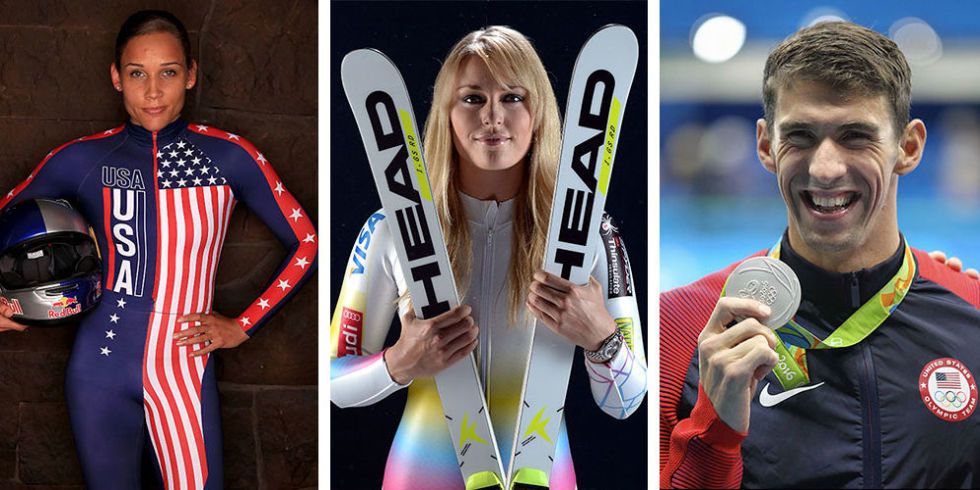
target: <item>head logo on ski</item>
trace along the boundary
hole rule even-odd
[[[598,232],[612,168],[623,110],[632,82],[638,58],[638,42],[630,29],[620,25],[609,25],[594,33],[579,53],[570,85],[560,159],[545,257],[544,269],[577,284],[587,284],[594,257],[590,254],[600,237]],[[536,327],[525,377],[522,402],[512,453],[509,480],[512,489],[548,487],[554,458],[556,438],[546,437],[560,428],[575,346],[548,328]]]
[[[409,147],[413,148],[411,155],[413,162],[421,162],[420,153],[409,118],[406,130],[402,131],[404,118],[399,118],[391,95],[381,90],[370,93],[366,98],[365,105],[379,153],[398,147],[397,151],[384,170],[385,182],[389,191],[413,203],[394,211],[400,235],[410,264],[417,264],[436,255],[432,240],[429,223],[422,205],[422,194],[413,185],[409,163],[410,154]],[[426,294],[422,297],[412,297],[416,302],[424,298],[427,302],[421,306],[422,318],[428,318],[450,310],[450,303],[446,300],[439,300],[432,280],[441,274],[438,262],[433,261],[418,265],[412,265],[410,269],[411,279],[422,284]],[[427,189],[423,163],[421,172],[415,172],[421,188]],[[390,131],[385,130],[381,117],[387,118],[385,122]],[[427,196],[427,201],[431,201],[431,196]]]
[[[573,267],[583,267],[585,258],[585,252],[565,248],[566,244],[584,248],[593,229],[593,211],[596,187],[600,180],[596,175],[596,168],[601,150],[605,148],[601,174],[607,177],[603,183],[607,184],[609,172],[612,164],[611,148],[606,145],[604,140],[609,139],[614,143],[618,121],[609,117],[615,83],[613,75],[608,71],[600,69],[590,74],[587,80],[583,100],[589,102],[581,104],[581,111],[578,120],[579,127],[601,131],[574,147],[571,168],[586,187],[586,191],[567,187],[558,234],[559,247],[554,256],[554,262],[561,265],[561,278],[570,279]],[[595,101],[596,89],[602,90],[598,100],[599,113],[592,113],[591,108]],[[616,100],[617,115],[619,104]],[[601,191],[605,193],[604,184]]]

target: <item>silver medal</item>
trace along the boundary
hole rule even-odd
[[[771,307],[772,314],[761,323],[775,330],[786,324],[796,312],[799,307],[801,299],[801,288],[799,280],[791,268],[785,263],[770,257],[754,257],[743,262],[730,274],[725,287],[726,295],[753,299]]]

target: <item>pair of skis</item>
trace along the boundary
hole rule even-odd
[[[395,247],[418,318],[431,318],[460,304],[444,240],[429,187],[418,128],[403,79],[391,60],[376,50],[363,49],[350,52],[342,62],[342,82],[359,128],[386,215],[396,217]],[[635,35],[623,25],[608,25],[595,32],[581,49],[574,68],[565,117],[562,147],[544,268],[577,284],[587,284],[594,257],[595,243],[612,168],[623,112],[637,64],[638,47]],[[511,460],[511,474],[505,476],[473,354],[438,374],[435,379],[466,490],[548,488],[575,346],[547,328],[534,328],[532,347],[525,376],[519,420]]]

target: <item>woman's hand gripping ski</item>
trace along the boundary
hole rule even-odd
[[[580,286],[558,276],[539,269],[534,275],[526,304],[535,317],[549,328],[574,344],[588,350],[596,350],[601,346],[602,342],[616,331],[616,325],[605,306],[601,286],[595,278],[591,277],[588,284]]]
[[[401,316],[401,332],[399,340],[391,347],[385,350],[384,359],[391,377],[395,382],[404,385],[416,378],[432,376],[445,369],[473,351],[477,345],[479,330],[471,314],[473,309],[468,305],[461,305],[430,319],[418,319],[411,308]]]

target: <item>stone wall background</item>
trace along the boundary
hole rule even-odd
[[[200,68],[199,84],[188,95],[185,117],[243,135],[260,148],[314,221],[317,215],[317,3],[313,0],[222,0],[153,2],[133,0],[52,0],[40,2],[0,0],[0,189],[10,189],[30,172],[48,151],[74,138],[117,126],[125,117],[120,97],[111,87],[108,74],[117,29],[129,14],[142,8],[167,8],[186,24]],[[316,277],[261,332],[237,349],[220,351],[216,356],[223,415],[226,487],[254,489],[314,488],[317,484],[316,433],[317,394],[316,359]],[[0,489],[83,488],[63,395],[64,373],[74,335],[74,326],[0,334]],[[265,286],[285,253],[278,241],[243,205],[235,211],[219,269],[215,309],[227,315],[237,315]]]

